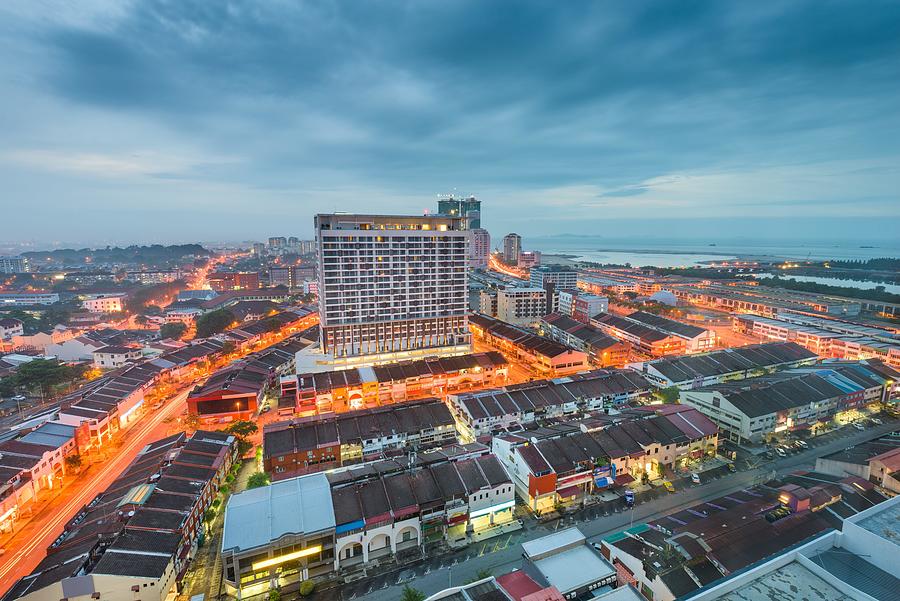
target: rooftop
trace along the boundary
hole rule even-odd
[[[330,485],[325,474],[313,474],[273,483],[268,486],[247,490],[232,496],[226,507],[222,549],[241,551],[262,547],[287,534],[305,534],[319,532],[334,528],[335,518],[332,506]]]

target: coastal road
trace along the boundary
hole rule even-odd
[[[92,465],[58,497],[17,531],[5,545],[5,552],[0,558],[0,589],[4,594],[20,578],[30,573],[46,555],[46,548],[61,534],[66,523],[86,504],[106,489],[148,443],[166,436],[170,428],[167,418],[174,418],[186,409],[185,399],[191,387],[187,388],[167,401],[162,408],[140,420],[128,430],[114,456],[104,463]]]
[[[831,439],[808,450],[753,469],[732,474],[637,505],[633,510],[590,518],[591,509],[548,524],[528,525],[525,530],[472,545],[461,551],[431,558],[419,564],[320,593],[325,600],[356,601],[395,601],[400,598],[403,585],[407,583],[430,596],[452,584],[459,585],[473,579],[484,569],[498,576],[521,566],[521,543],[547,535],[559,528],[577,526],[589,540],[593,542],[630,526],[656,519],[681,510],[701,502],[708,501],[768,480],[773,472],[782,475],[800,468],[812,469],[817,458],[878,437],[900,427],[900,421],[893,421],[861,432],[847,427]]]

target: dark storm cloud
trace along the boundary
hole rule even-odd
[[[733,214],[750,207],[831,206],[854,199],[838,197],[827,180],[841,160],[852,163],[861,179],[869,161],[880,163],[899,155],[900,4],[892,2],[643,3],[587,2],[211,2],[143,0],[114,16],[99,15],[89,22],[29,22],[31,92],[75,108],[152,128],[161,135],[153,150],[160,155],[175,153],[168,146],[190,145],[190,159],[179,169],[167,164],[145,170],[186,202],[195,197],[176,186],[181,181],[230,187],[220,194],[239,204],[240,190],[252,190],[258,209],[292,206],[280,193],[295,194],[294,209],[306,218],[319,191],[329,191],[328,204],[346,194],[346,209],[362,209],[366,190],[378,198],[397,197],[399,205],[457,186],[494,195],[486,200],[486,213],[499,224],[509,208],[527,208],[553,228],[553,219],[585,218],[584,206],[605,206],[627,216],[657,205]],[[127,146],[128,128],[110,132],[86,132],[82,140],[64,139],[67,152],[113,154]],[[898,177],[876,166],[877,182],[860,193],[860,209],[895,216],[896,197],[884,192]],[[758,201],[733,193],[747,179],[760,182]],[[807,180],[804,189],[792,189],[790,170],[797,168]],[[685,204],[700,183],[706,204]],[[680,173],[702,176],[667,180]],[[772,169],[783,184],[771,184]],[[140,172],[144,164],[121,166]],[[16,26],[2,33],[15,39]],[[3,148],[19,151],[15,140]],[[708,174],[721,188],[710,188]]]

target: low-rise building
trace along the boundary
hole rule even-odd
[[[800,430],[814,431],[846,410],[853,411],[870,404],[882,402],[889,394],[888,388],[900,378],[900,373],[893,372],[897,377],[886,378],[883,365],[874,369],[861,362],[853,364],[826,364],[804,368],[795,368],[765,376],[760,376],[681,392],[681,403],[695,407],[711,418],[731,440],[759,442]]]
[[[126,295],[122,293],[111,293],[109,294],[94,294],[85,296],[81,301],[82,307],[91,313],[118,313],[124,311],[124,304]]]
[[[529,282],[532,287],[541,289],[545,289],[548,284],[552,284],[556,289],[573,289],[577,288],[579,274],[578,271],[572,268],[559,265],[545,265],[547,266],[535,267],[529,271]]]
[[[324,417],[302,418],[265,425],[263,437],[263,464],[274,481],[357,463],[376,460],[411,449],[422,450],[457,443],[457,434],[453,417],[445,404],[437,399],[427,399],[422,401],[406,403],[393,407],[360,410]]]
[[[605,313],[592,316],[590,323],[612,337],[629,342],[635,350],[653,357],[688,354],[710,350],[714,347],[716,338],[715,332],[638,310],[624,317]]]
[[[538,514],[579,506],[597,492],[614,485],[622,485],[645,478],[657,478],[691,462],[716,453],[718,442],[718,430],[714,424],[695,409],[674,405],[648,406],[628,421],[595,427],[586,422],[567,422],[527,429],[493,437],[492,450],[503,463],[515,486],[518,495],[532,511]]]
[[[93,351],[93,363],[95,367],[102,369],[112,369],[122,367],[128,363],[137,361],[142,358],[142,352],[140,348],[134,348],[121,346],[109,345]]]
[[[161,269],[157,270],[149,270],[127,271],[124,278],[129,281],[138,282],[142,284],[156,284],[174,282],[182,277],[181,271],[177,269]]]
[[[272,377],[268,370],[243,363],[237,363],[218,370],[201,385],[196,386],[189,394],[187,398],[188,413],[204,419],[218,419],[224,417],[230,417],[236,420],[249,419],[258,411],[265,387],[271,382]]]
[[[733,315],[733,328],[736,332],[748,334],[769,340],[778,340],[795,342],[820,356],[851,360],[878,359],[893,367],[900,367],[900,338],[885,330],[863,326],[858,326],[821,318],[794,315],[785,313],[779,315],[777,319],[750,315]]]
[[[496,290],[497,302],[496,316],[499,320],[513,325],[524,326],[535,326],[543,315],[548,314],[547,303],[548,291],[543,288],[535,287],[508,287]]]
[[[4,600],[55,601],[65,598],[134,601],[138,595],[153,601],[164,601],[180,582],[197,548],[203,528],[203,518],[235,457],[235,438],[227,434],[198,431],[189,439],[180,433],[147,445],[119,477],[66,523],[63,533],[47,550],[47,555],[30,574],[19,580],[5,596]]]
[[[567,600],[581,600],[594,599],[617,586],[617,571],[588,541],[577,527],[573,527],[522,543],[523,555],[522,571],[542,585],[556,589]]]
[[[222,544],[223,580],[229,593],[240,599],[259,594],[276,587],[286,591],[303,581],[383,565],[407,554],[418,556],[426,543],[443,541],[459,544],[500,533],[519,526],[513,519],[514,495],[511,481],[497,458],[483,450],[450,458],[440,453],[423,453],[413,462],[387,462],[302,476],[234,495],[227,504]]]
[[[57,343],[48,344],[45,348],[46,352],[56,357],[61,361],[68,362],[93,361],[95,352],[100,349],[106,347],[106,343],[94,336],[83,335]]]
[[[900,435],[893,433],[874,440],[855,445],[846,449],[817,458],[815,471],[842,478],[849,476],[853,476],[874,482],[895,494],[900,494]]]
[[[473,393],[449,395],[448,401],[457,423],[461,436],[467,441],[519,429],[527,425],[578,413],[621,405],[649,394],[652,386],[638,374],[623,370],[598,370],[572,376],[508,386],[501,389],[481,391]]]
[[[588,324],[560,313],[553,313],[542,318],[539,329],[542,335],[571,347],[587,353],[590,361],[594,365],[601,367],[622,367],[628,362],[630,345],[608,335]]]
[[[12,318],[0,318],[0,340],[5,341],[11,340],[15,336],[20,336],[24,334],[24,325],[22,321]]]
[[[476,387],[503,385],[508,377],[508,362],[498,351],[450,357],[435,357],[421,360],[327,372],[313,373],[282,377],[279,411],[286,414],[311,415],[378,407],[433,396],[440,396]]]
[[[502,321],[479,314],[473,314],[469,319],[469,327],[475,337],[498,349],[507,356],[513,357],[525,364],[537,374],[551,377],[576,373],[590,369],[587,353],[574,349],[563,344],[513,326]]]
[[[559,313],[586,324],[590,322],[590,318],[600,313],[607,313],[609,302],[607,297],[587,293],[576,288],[558,290],[558,305]]]
[[[0,308],[5,307],[9,307],[35,305],[50,305],[60,302],[59,294],[55,293],[27,292],[0,292]]]
[[[676,386],[682,389],[693,389],[733,380],[737,380],[760,375],[780,369],[815,363],[819,358],[815,353],[791,342],[783,343],[772,342],[755,345],[751,345],[688,356],[660,359],[652,361],[629,364],[628,367],[640,372],[652,383],[661,388]]]
[[[816,599],[820,601],[872,600],[894,599],[900,587],[900,546],[897,541],[896,525],[900,519],[900,496],[887,500],[857,495],[850,486],[841,485],[838,508],[841,514],[823,511],[794,514],[770,524],[746,515],[740,524],[733,519],[712,521],[728,528],[707,528],[701,538],[708,545],[709,538],[716,538],[716,531],[730,533],[709,552],[716,572],[703,568],[711,576],[703,577],[690,568],[693,578],[677,580],[691,585],[678,590],[678,598],[693,601],[731,601],[765,599]],[[653,567],[645,546],[629,552],[630,563],[636,571],[641,566]],[[816,527],[809,515],[826,519],[826,527]],[[726,576],[714,577],[719,565]],[[707,512],[715,509],[706,504],[698,509]],[[653,595],[654,599],[668,600],[671,596]],[[736,498],[745,499],[740,492]],[[728,564],[719,560],[726,557]]]

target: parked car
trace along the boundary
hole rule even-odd
[[[696,473],[692,473],[691,476],[691,480],[693,484],[701,484],[700,476]]]
[[[764,455],[765,455],[765,457],[769,459],[773,459],[775,456],[775,452],[772,450],[767,450]]]
[[[857,422],[853,424],[853,427],[858,430],[861,431],[865,430],[865,426],[862,424]]]
[[[625,502],[628,507],[633,507],[635,500],[635,493],[628,489],[625,493]]]
[[[780,447],[776,447],[775,449],[775,453],[780,457],[785,457],[788,455],[787,454],[784,449]]]
[[[27,397],[23,395],[18,395],[11,397],[10,400],[19,402],[28,400],[27,399]]]
[[[872,418],[871,420],[874,424],[878,425],[882,425],[883,423],[883,421],[879,418]]]
[[[734,473],[738,470],[737,469],[734,463],[728,463],[727,466],[728,471]]]
[[[666,480],[664,482],[663,480],[663,485],[666,490],[671,493],[675,493],[675,487],[670,481]]]
[[[798,446],[803,449],[808,449],[809,447],[808,443],[804,442],[806,441],[798,440],[797,443]]]

